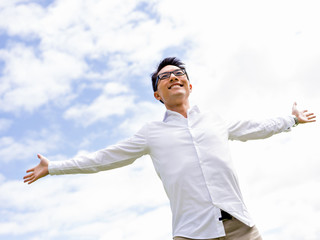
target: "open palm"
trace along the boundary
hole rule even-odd
[[[309,113],[308,110],[304,110],[300,111],[297,109],[297,104],[295,101],[292,108],[292,114],[296,116],[300,124],[301,123],[305,123],[314,122],[316,121],[314,113]]]
[[[28,173],[30,173],[25,176],[24,177],[24,182],[30,184],[43,177],[49,174],[48,170],[49,160],[41,155],[39,154],[37,155],[40,160],[40,162],[37,166],[26,171]]]

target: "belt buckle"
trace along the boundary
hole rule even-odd
[[[226,212],[222,210],[221,211],[221,218],[220,216],[219,221],[230,220],[234,217],[233,216]]]

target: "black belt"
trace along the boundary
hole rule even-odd
[[[231,220],[233,218],[232,215],[231,215],[228,213],[222,210],[221,211],[221,218],[220,216],[219,221],[227,220]]]

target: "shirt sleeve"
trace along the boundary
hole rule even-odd
[[[288,116],[284,117],[280,117],[268,119],[261,121],[248,120],[246,121],[234,121],[228,124],[229,140],[237,140],[244,141],[256,139],[262,139],[267,138],[275,134],[285,131],[290,131],[292,127],[295,123],[293,116]]]
[[[147,142],[147,126],[145,126],[132,137],[116,144],[90,154],[76,157],[69,160],[63,161],[50,161],[49,166],[49,174],[52,175],[68,174],[87,173],[93,173],[97,172],[116,168],[128,165],[134,162],[138,158],[149,153]]]

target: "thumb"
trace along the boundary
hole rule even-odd
[[[40,154],[37,154],[37,158],[38,157],[40,161],[42,161],[46,160],[46,158]]]
[[[48,165],[49,161],[48,159],[40,154],[37,154],[37,156],[40,160],[40,164],[44,164]]]
[[[294,102],[292,108],[292,113],[294,113],[296,111],[297,107],[297,102]]]
[[[297,102],[296,101],[293,103],[293,107],[296,107],[297,106]]]

